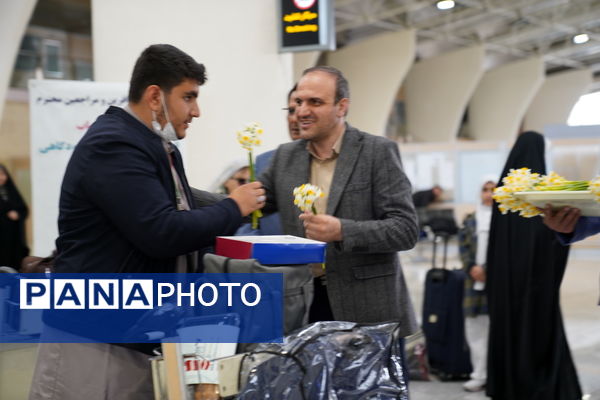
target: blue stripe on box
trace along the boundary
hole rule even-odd
[[[296,264],[319,263],[325,262],[325,250],[326,244],[286,243],[253,243],[252,258],[256,259],[262,264],[270,264],[283,265]]]

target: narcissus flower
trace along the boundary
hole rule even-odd
[[[541,191],[580,191],[589,190],[595,194],[595,199],[600,202],[600,176],[591,181],[570,181],[559,175],[554,172],[545,175],[541,175],[537,173],[532,173],[530,169],[525,167],[518,169],[511,169],[508,175],[502,179],[504,185],[495,189],[493,197],[498,204],[499,210],[504,214],[511,212],[519,212],[519,215],[525,217],[531,217],[542,214],[538,208],[531,204],[519,199],[514,196],[514,192]]]
[[[237,138],[242,147],[248,151],[248,155],[250,178],[250,182],[254,182],[256,178],[254,163],[253,152],[254,147],[262,144],[260,137],[263,133],[263,130],[257,122],[247,123],[241,131],[237,131]],[[258,221],[262,214],[260,210],[252,211],[251,219],[252,223],[252,229],[258,229]]]
[[[293,192],[294,198],[294,204],[299,207],[303,211],[311,211],[315,214],[317,214],[316,210],[314,206],[315,201],[319,198],[324,198],[324,193],[318,186],[309,184],[308,183],[294,188]]]

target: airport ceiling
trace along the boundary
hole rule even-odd
[[[485,43],[487,51],[486,67],[490,68],[508,62],[541,54],[544,59],[548,73],[564,70],[590,68],[595,74],[595,90],[600,90],[600,0],[455,0],[454,8],[443,10],[437,9],[437,0],[334,0],[336,35],[338,48],[381,33],[411,28],[417,31],[417,58],[423,59],[462,47]],[[90,0],[39,0],[32,18],[32,24],[51,27],[79,33],[91,34]],[[573,37],[580,34],[587,34],[588,42],[575,45]]]
[[[424,59],[461,47],[484,44],[487,51],[486,67],[490,68],[508,62],[539,55],[543,57],[548,73],[571,69],[590,69],[595,73],[596,90],[600,90],[600,15],[600,0],[455,0],[455,7],[444,11],[437,8],[438,1],[430,0],[335,0],[336,35],[339,48],[368,37],[386,32],[414,28],[417,34],[417,58]],[[575,44],[573,37],[587,33],[587,42]]]

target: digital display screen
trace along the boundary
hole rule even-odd
[[[335,50],[335,45],[333,22],[333,15],[332,0],[280,0],[280,52],[286,52],[320,50]]]

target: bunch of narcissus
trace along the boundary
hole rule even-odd
[[[254,147],[262,144],[260,137],[263,133],[263,130],[257,122],[247,123],[241,131],[237,131],[237,138],[242,147],[248,151],[248,155],[250,178],[250,182],[254,182],[256,178],[254,163],[253,152]],[[252,212],[251,218],[252,222],[252,229],[258,229],[258,222],[260,217],[262,217],[262,213],[259,209]]]
[[[519,215],[527,218],[542,214],[540,210],[535,206],[515,197],[514,193],[518,192],[537,191],[590,191],[594,194],[596,201],[600,201],[600,177],[597,177],[590,181],[570,181],[559,175],[554,172],[542,176],[538,173],[534,173],[528,168],[524,167],[517,169],[511,169],[508,175],[502,179],[503,185],[495,189],[493,197],[498,204],[499,210],[504,214],[511,212],[518,212]]]
[[[300,208],[303,212],[308,211],[312,211],[313,214],[317,214],[314,204],[317,199],[324,197],[324,193],[318,186],[312,185],[307,183],[293,189],[293,193],[294,197],[294,204]]]

